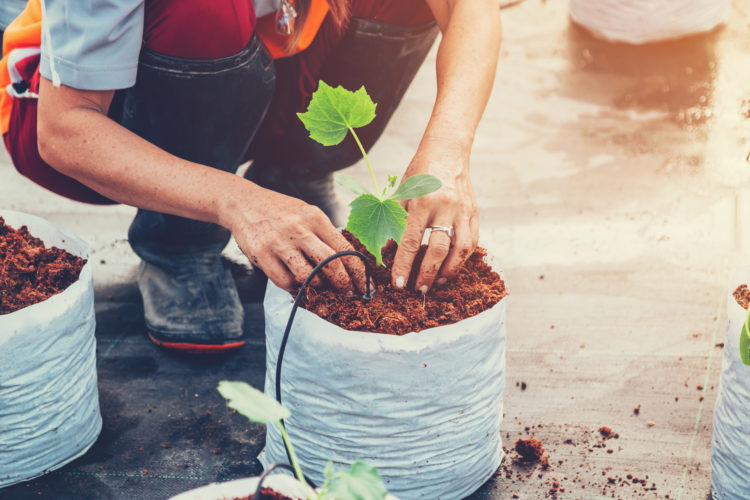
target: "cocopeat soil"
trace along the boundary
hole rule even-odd
[[[454,323],[478,314],[494,306],[507,295],[505,284],[498,273],[491,268],[485,248],[477,248],[468,258],[456,279],[450,280],[442,285],[434,284],[432,290],[425,295],[414,289],[417,276],[428,247],[423,246],[416,256],[411,274],[404,289],[397,289],[391,285],[391,272],[397,248],[396,244],[392,239],[383,250],[383,266],[377,266],[375,259],[351,233],[345,231],[344,235],[357,251],[365,254],[373,271],[375,293],[372,299],[367,301],[360,297],[348,297],[326,285],[306,289],[304,307],[320,317],[345,329],[399,335]]]
[[[0,216],[0,315],[8,314],[31,305],[41,302],[63,291],[78,279],[86,260],[73,255],[58,247],[46,248],[43,241],[31,235],[26,225],[16,230],[6,224]]]

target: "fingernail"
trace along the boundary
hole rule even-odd
[[[428,290],[428,286],[427,285],[423,285],[423,286],[419,288],[419,291],[424,295],[426,294]]]
[[[438,279],[437,282],[438,285],[443,285],[447,282],[447,278],[442,277]]]
[[[399,276],[398,278],[397,276],[395,283],[397,288],[401,289],[404,288],[405,284],[405,278],[401,276]]]
[[[348,297],[352,297],[354,296],[354,292],[350,290],[348,292],[347,290],[346,296]]]

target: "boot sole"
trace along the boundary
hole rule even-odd
[[[150,332],[147,331],[147,335],[152,342],[163,348],[196,354],[217,354],[235,350],[243,346],[247,342],[244,340],[219,344],[202,344],[164,341],[157,338]]]

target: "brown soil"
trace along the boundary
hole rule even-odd
[[[527,439],[518,439],[515,443],[515,450],[525,462],[536,462],[541,460],[544,456],[544,449],[541,442],[535,438],[531,438]]]
[[[599,432],[605,440],[612,438],[618,439],[619,438],[619,434],[615,432],[610,428],[606,426],[602,426],[599,430]]]
[[[367,302],[358,297],[347,297],[325,285],[307,290],[304,307],[322,318],[347,330],[365,331],[399,335],[457,322],[480,313],[492,307],[507,295],[504,282],[486,261],[486,250],[478,247],[467,261],[457,278],[441,286],[436,284],[426,296],[414,290],[414,284],[427,247],[422,248],[415,259],[412,273],[404,290],[398,290],[391,285],[391,270],[397,246],[392,240],[383,249],[383,266],[376,266],[374,257],[349,233],[344,231],[345,236],[357,250],[367,255],[373,270],[376,292],[372,300]]]
[[[733,295],[738,304],[743,308],[747,310],[750,305],[750,290],[746,284],[741,285],[734,291]]]
[[[275,491],[270,488],[265,487],[261,489],[261,493],[258,500],[296,500]],[[249,496],[242,497],[238,497],[231,500],[254,500],[254,494],[250,494]]]
[[[16,230],[6,225],[4,219],[0,216],[0,315],[7,314],[37,303],[61,292],[77,280],[86,260],[82,259],[56,247],[46,248],[41,240],[32,236],[25,225]]]

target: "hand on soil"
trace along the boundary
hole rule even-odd
[[[302,284],[312,271],[314,266],[335,253],[353,248],[320,209],[297,199],[267,190],[261,190],[263,195],[257,197],[255,210],[241,211],[233,215],[230,228],[240,248],[254,265],[262,269],[271,281],[281,288],[291,292],[297,285]],[[332,261],[321,270],[328,281],[340,292],[354,292],[355,288],[361,293],[365,293],[366,286],[365,269],[358,257],[345,257]],[[317,275],[311,283],[316,286],[321,285],[321,280]]]
[[[397,288],[403,288],[410,275],[415,258],[420,249],[424,233],[429,226],[454,227],[453,241],[445,231],[431,231],[427,252],[421,265],[414,289],[425,294],[437,279],[438,285],[456,277],[464,263],[472,254],[478,243],[478,211],[474,193],[468,174],[469,160],[468,155],[462,148],[450,145],[444,140],[424,140],[406,172],[404,178],[419,174],[431,174],[442,180],[442,187],[433,193],[407,201],[403,204],[408,213],[407,226],[396,254],[392,275],[392,285]]]

